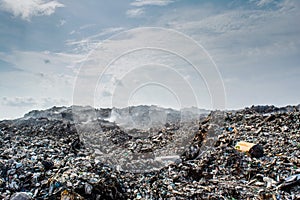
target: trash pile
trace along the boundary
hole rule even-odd
[[[74,117],[68,108],[53,108],[55,112],[32,111],[21,119],[0,121],[0,199],[26,200],[33,199],[59,199],[63,200],[76,199],[231,199],[300,199],[300,105],[278,108],[271,106],[253,106],[242,110],[221,112],[216,110],[207,115],[202,115],[197,122],[190,123],[190,131],[195,131],[194,136],[189,145],[176,161],[156,170],[139,173],[124,171],[97,159],[97,154],[93,148],[85,143],[79,135],[74,122]],[[145,138],[138,138],[131,136],[136,130],[123,129],[113,122],[97,118],[102,130],[114,144],[123,145],[126,150],[141,153],[157,150],[170,142],[179,125],[172,121],[167,123],[162,127],[153,127],[148,130],[154,133]],[[110,118],[111,110],[101,110],[103,116]]]

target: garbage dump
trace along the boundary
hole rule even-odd
[[[194,136],[186,149],[170,163],[157,169],[138,173],[119,169],[115,166],[97,159],[98,155],[93,148],[84,142],[78,133],[74,121],[77,116],[72,116],[71,108],[61,107],[56,107],[43,111],[32,111],[22,118],[14,120],[4,120],[0,122],[0,199],[59,199],[63,200],[72,199],[232,199],[300,199],[300,106],[291,106],[280,108],[272,106],[254,106],[243,110],[215,112],[202,115],[197,123],[190,123]],[[164,124],[151,129],[151,133],[139,138],[133,137],[131,129],[123,129],[116,123],[105,120],[110,117],[111,110],[103,109],[97,111],[97,119],[89,119],[98,121],[102,129],[103,133],[107,134],[107,139],[116,145],[123,145],[124,151],[133,152],[150,152],[162,148],[172,140],[172,134],[176,134],[179,126],[176,121],[171,120]],[[85,114],[89,109],[83,108]]]

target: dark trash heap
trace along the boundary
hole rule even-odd
[[[221,112],[216,110],[207,115],[196,124],[197,130],[190,145],[181,156],[180,162],[175,162],[158,170],[142,173],[136,173],[120,171],[106,163],[97,161],[94,151],[82,141],[75,127],[72,114],[67,110],[62,111],[55,107],[51,109],[56,111],[55,116],[36,111],[30,113],[19,119],[0,121],[0,199],[26,200],[31,199],[59,199],[63,200],[84,199],[226,199],[232,200],[237,199],[300,199],[300,106],[290,106],[279,108],[272,106],[253,106],[242,110]],[[103,120],[99,120],[103,125],[103,130],[109,132],[108,137],[115,143],[129,142],[133,143],[137,140],[130,136],[130,130],[122,130],[116,124]],[[154,128],[159,133],[165,133],[158,142],[162,143],[169,138],[168,135],[177,130],[178,124],[167,123],[164,127]],[[247,152],[240,151],[234,146],[241,141],[257,144]],[[110,110],[103,110],[105,115],[109,116]],[[155,142],[153,148],[161,148]]]

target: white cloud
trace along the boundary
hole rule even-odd
[[[80,30],[82,30],[90,28],[96,26],[96,24],[86,24],[84,25],[79,27]]]
[[[102,40],[107,38],[124,30],[124,28],[122,27],[110,27],[112,28],[108,28],[102,29],[102,31],[96,34],[92,35],[89,36],[79,40],[68,40],[66,41],[66,45],[73,47],[73,51],[79,54],[86,54],[90,52],[91,50],[95,49]],[[76,32],[75,30],[70,33],[70,34],[74,34]]]
[[[262,7],[267,5],[271,3],[272,2],[274,1],[272,0],[252,0],[249,2],[254,2],[258,7]]]
[[[50,98],[52,97],[41,98],[31,97],[25,96],[23,97],[2,97],[1,104],[5,106],[14,107],[24,107],[41,106],[45,108],[55,105],[66,105],[70,103],[65,99],[59,98]]]
[[[69,106],[71,101],[65,98],[56,97],[58,98],[48,97],[42,97],[32,96],[27,94],[26,96],[3,97],[1,99],[0,108],[1,112],[0,119],[14,119],[18,117],[21,117],[26,113],[34,109],[36,110],[46,109],[51,107],[55,105],[56,106]]]
[[[59,106],[64,105],[68,105],[70,104],[69,100],[61,98],[57,98],[45,97],[47,98],[43,98],[39,99],[38,104],[39,105],[45,108],[48,108],[54,105]]]
[[[132,18],[140,16],[143,14],[144,14],[144,8],[138,8],[136,9],[131,9],[126,11],[126,15],[129,17],[133,17]]]
[[[37,16],[50,15],[54,13],[56,8],[63,7],[65,6],[57,1],[33,0],[1,0],[0,3],[0,9],[11,13],[16,17],[20,17],[24,20],[28,20],[29,21],[33,16]]]
[[[54,105],[65,105],[71,102],[74,81],[75,81],[78,68],[77,63],[82,59],[82,55],[48,52],[14,51],[10,53],[0,53],[1,59],[13,64],[13,65],[22,70],[18,71],[11,71],[0,73],[0,83],[1,91],[7,98],[1,99],[0,109],[4,112],[0,114],[0,118],[9,118],[19,116],[33,109],[44,109]]]
[[[137,6],[138,7],[151,5],[160,6],[165,6],[169,4],[175,2],[172,0],[136,0],[130,4],[133,6]]]
[[[0,74],[0,84],[2,95],[6,98],[1,98],[0,109],[2,111],[0,115],[0,119],[21,116],[25,113],[33,109],[45,109],[54,105],[69,105],[72,100],[72,94],[73,84],[75,80],[75,77],[62,72],[62,74],[58,73],[44,72],[43,68],[41,68],[40,72],[16,71],[18,72],[4,72]]]
[[[172,88],[179,89],[184,92],[175,92],[182,97],[192,97],[182,99],[182,105],[196,105],[195,97],[188,96],[194,94],[191,90],[183,77],[193,73],[193,85],[197,85],[197,90],[202,90],[197,93],[202,95],[198,105],[208,105],[205,107],[211,107],[210,99],[203,80],[196,75],[195,69],[183,60],[168,52],[168,49],[172,52],[176,52],[183,57],[192,59],[194,63],[199,64],[198,58],[204,66],[210,66],[212,65],[202,51],[198,52],[195,45],[192,50],[185,39],[176,35],[167,33],[161,30],[145,30],[141,28],[130,32],[125,32],[101,44],[88,58],[82,68],[83,70],[78,79],[80,84],[77,86],[75,91],[80,91],[78,98],[73,98],[76,104],[88,104],[91,100],[90,95],[95,93],[97,94],[95,98],[99,97],[100,107],[103,106],[105,107],[113,105],[118,107],[127,102],[126,95],[130,93],[136,86],[142,84],[146,81],[157,82]],[[111,61],[119,55],[123,55],[105,69],[105,75],[101,73],[107,65],[106,61]],[[105,91],[109,91],[115,95],[109,97],[107,101],[103,102],[103,96],[107,97]],[[166,50],[166,52],[163,50],[139,49],[139,47],[152,47],[152,46]],[[138,49],[136,51],[126,54],[129,49]],[[95,87],[95,85],[99,86],[96,91],[88,89]],[[207,75],[214,81],[216,77]],[[94,79],[98,80],[100,84],[95,83]],[[121,89],[114,93],[115,88]],[[204,68],[203,73],[209,73]],[[119,81],[112,80],[121,80],[122,84],[118,84]],[[169,43],[170,48],[165,48]],[[104,76],[112,74],[114,76]],[[168,74],[168,78],[166,80],[166,74]],[[98,79],[100,74],[102,78]],[[111,98],[114,102],[110,102]],[[178,51],[173,50],[178,48]],[[158,40],[154,39],[158,37]],[[155,95],[159,98],[159,95]]]
[[[145,14],[145,6],[165,6],[170,4],[174,2],[174,0],[135,0],[134,2],[130,3],[130,5],[135,7],[139,7],[140,8],[130,9],[126,11],[126,15],[131,18],[135,18]]]
[[[84,57],[84,55],[76,54],[58,53],[43,51],[44,52],[28,51],[15,51],[8,53],[0,52],[0,59],[12,64],[17,68],[28,72],[39,73],[47,73],[68,74],[73,73],[71,69],[75,68],[81,61]]]
[[[93,39],[98,38],[102,36],[114,34],[123,30],[125,29],[122,27],[112,27],[110,28],[106,28],[104,29],[99,33],[88,37],[88,39]]]
[[[279,56],[299,52],[299,35],[300,29],[296,21],[292,20],[300,17],[299,10],[295,4],[293,4],[289,1],[285,1],[272,9],[264,10],[253,10],[244,8],[243,10],[229,10],[220,14],[210,15],[206,17],[196,18],[192,16],[200,16],[203,11],[204,10],[191,8],[187,10],[181,10],[181,15],[179,16],[175,14],[167,14],[160,19],[158,26],[162,26],[166,24],[170,27],[188,34],[207,47],[210,52],[215,52],[217,58],[224,57],[230,58],[234,55],[236,55],[235,60],[239,56],[252,55],[263,56],[268,55]],[[286,8],[293,8],[286,12]],[[215,12],[212,9],[211,13]]]
[[[298,12],[299,14],[300,5],[300,1],[290,0],[283,0],[285,1],[278,2],[277,5],[280,11],[287,14],[291,12]]]
[[[72,35],[76,33],[76,32],[77,31],[73,30],[68,33],[71,35]]]
[[[2,105],[17,107],[22,107],[33,106],[37,104],[37,102],[31,97],[16,97],[12,98],[4,97],[2,99]]]
[[[204,46],[213,58],[220,70],[225,83],[228,100],[228,107],[233,108],[242,107],[253,104],[263,104],[269,101],[273,104],[282,104],[293,103],[298,96],[293,85],[299,85],[299,80],[296,80],[294,74],[299,74],[299,65],[300,41],[299,36],[300,28],[296,19],[300,19],[300,1],[284,0],[282,1],[251,1],[252,5],[246,4],[241,5],[222,10],[212,6],[194,7],[189,6],[177,8],[177,12],[166,12],[158,18],[155,25],[177,30],[190,36]],[[281,99],[275,97],[278,93],[274,88],[279,87],[278,91],[283,94]],[[281,76],[286,78],[281,85],[278,81]],[[265,77],[271,73],[273,77]],[[253,94],[257,94],[253,99]],[[287,72],[283,76],[283,72]]]

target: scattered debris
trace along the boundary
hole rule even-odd
[[[261,145],[257,144],[257,145],[252,146],[249,151],[249,154],[252,156],[250,157],[259,158],[263,157],[264,151],[263,152],[263,147]]]
[[[73,119],[77,117],[72,115],[69,108],[58,107],[45,111],[32,111],[22,119],[0,121],[0,199],[24,200],[35,199],[59,199],[63,200],[88,199],[254,199],[299,199],[300,183],[300,106],[277,108],[273,106],[256,106],[242,110],[212,113],[198,123],[189,123],[183,131],[195,131],[194,139],[182,155],[160,157],[161,160],[166,159],[174,161],[163,167],[155,170],[142,173],[134,173],[120,170],[117,166],[112,166],[96,159],[96,152],[82,141],[77,132]],[[139,154],[150,153],[161,149],[171,141],[178,128],[179,124],[169,121],[164,126],[154,127],[148,130],[130,129],[123,130],[115,123],[107,121],[100,116],[110,117],[110,110],[97,110],[97,119],[108,139],[113,144],[122,146],[125,153],[132,152]],[[85,108],[84,113],[88,113],[90,108]],[[176,119],[176,115],[172,115],[171,119]],[[134,133],[138,133],[140,137],[135,137]]]

